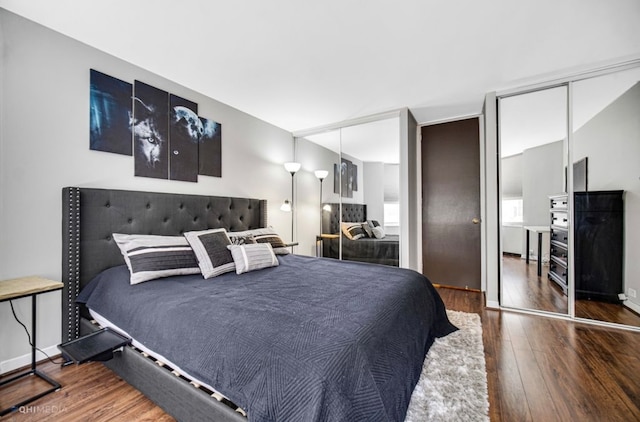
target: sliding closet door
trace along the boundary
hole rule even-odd
[[[468,119],[422,127],[422,211],[423,273],[433,283],[455,287],[481,290],[480,173],[479,118]]]

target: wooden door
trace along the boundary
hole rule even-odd
[[[433,283],[455,287],[481,290],[481,245],[480,222],[480,161],[479,122],[478,118],[474,118],[422,127],[422,213],[423,273]]]

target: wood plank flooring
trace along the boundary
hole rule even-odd
[[[482,293],[442,288],[438,289],[448,309],[478,313],[482,320],[489,393],[491,421],[599,421],[640,421],[640,333],[598,327],[555,319],[503,311],[483,309]],[[171,417],[99,363],[60,367],[51,363],[41,363],[38,368],[63,384],[61,390],[38,400],[25,409],[28,413],[15,412],[1,419],[13,421],[174,421]],[[37,380],[30,380],[0,391],[0,406],[5,407],[16,399],[30,394],[38,388]]]
[[[505,255],[503,259],[503,303],[507,306],[518,308],[538,310],[563,314],[568,314],[568,301],[561,288],[554,282],[548,279],[548,266],[543,266],[541,276],[537,276],[537,262],[531,261],[528,265],[520,257]],[[588,300],[576,300],[576,317],[622,324],[640,327],[640,315],[622,305]]]

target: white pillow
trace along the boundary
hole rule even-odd
[[[174,275],[195,274],[200,272],[194,252],[187,241],[183,236],[168,236],[125,234],[114,233],[113,237],[122,254],[130,272],[130,284],[136,284],[155,279]]]
[[[197,258],[199,267],[205,279],[211,278],[234,270],[235,266],[233,258],[227,247],[231,242],[224,228],[199,231],[184,232],[184,236],[193,249],[194,253]]]
[[[279,262],[270,243],[258,243],[254,244],[234,245],[227,246],[233,257],[237,274],[241,274],[247,272],[279,265]]]
[[[375,238],[382,239],[385,237],[385,233],[383,228],[381,226],[377,226],[372,228],[372,231],[375,237]]]

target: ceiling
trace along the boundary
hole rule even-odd
[[[113,0],[107,1],[55,0],[0,0],[0,6],[259,118],[291,132],[407,107],[421,123],[481,112],[484,93],[516,86],[551,75],[640,55],[640,0],[603,1],[599,0],[495,0],[485,1],[469,0],[447,1],[423,0],[325,0],[321,1],[275,0],[214,1],[210,0]]]
[[[525,150],[567,138],[568,125],[567,116],[568,90],[566,85],[508,97],[500,100],[500,122],[501,156],[506,157],[521,153]],[[572,89],[571,125],[574,132],[578,130],[591,119],[640,81],[640,66],[631,69],[579,81],[573,84]]]

